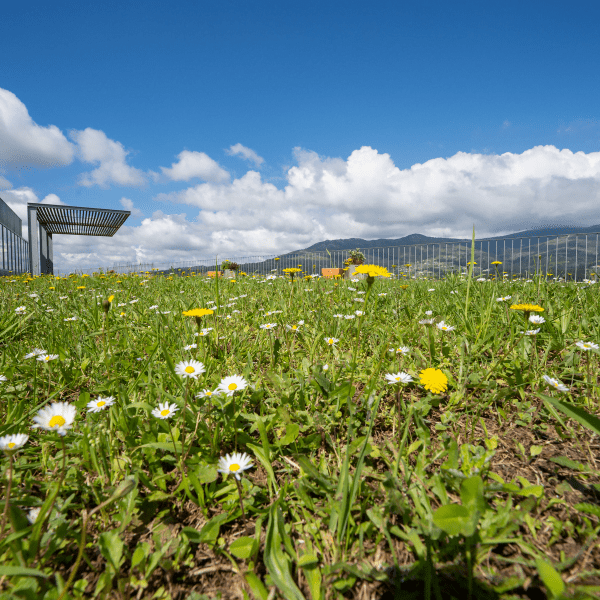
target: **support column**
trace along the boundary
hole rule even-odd
[[[47,266],[48,264],[47,273],[54,275],[53,274],[53,239],[51,233],[47,233]]]
[[[42,224],[38,222],[39,231],[40,261],[40,274],[46,274],[47,272],[48,244],[48,241],[46,229]]]
[[[29,248],[29,270],[32,277],[40,274],[40,251],[39,226],[37,218],[37,208],[35,204],[33,205],[28,204],[28,226]]]

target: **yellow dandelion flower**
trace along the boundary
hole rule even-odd
[[[420,372],[420,383],[428,390],[436,394],[446,391],[448,382],[447,378],[441,370],[432,368],[428,368]]]
[[[196,317],[202,317],[204,316],[213,314],[214,312],[213,310],[205,308],[195,308],[197,309],[192,309],[188,311],[184,311],[182,314],[185,316]]]
[[[538,305],[529,304],[525,303],[526,304],[518,304],[512,305],[511,304],[510,309],[515,310],[520,310],[528,313],[529,312],[543,312],[545,308],[543,308]]]
[[[375,277],[379,276],[384,277],[390,277],[391,275],[386,268],[376,265],[370,264],[372,265],[358,265],[355,269],[355,273],[364,273],[368,275],[368,277]]]

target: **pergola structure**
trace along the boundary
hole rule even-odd
[[[28,203],[29,262],[31,276],[43,274],[53,274],[53,234],[87,235],[112,237],[130,215],[130,211],[32,203]]]

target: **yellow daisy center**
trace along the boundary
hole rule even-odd
[[[292,328],[293,329],[295,330],[295,328],[296,330],[298,326],[297,325],[293,325]]]
[[[97,402],[97,407],[102,407],[107,403],[104,401],[101,401]]]
[[[54,427],[58,426],[59,427],[63,426],[66,422],[63,416],[59,415],[54,415],[51,419],[49,423],[49,427]]]
[[[233,390],[237,389],[238,385],[235,383],[230,383],[228,387],[228,389],[233,391]]]
[[[168,416],[170,412],[169,409],[163,409],[160,413],[162,417]]]
[[[14,442],[9,442],[8,444],[8,448],[11,449],[16,445]]]
[[[185,372],[190,373],[190,374],[195,372],[195,371],[194,367],[190,366],[188,366],[185,368]]]
[[[230,465],[229,468],[230,471],[234,472],[240,469],[240,465],[234,463]]]

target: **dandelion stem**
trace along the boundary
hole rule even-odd
[[[242,495],[242,489],[240,481],[236,478],[234,477],[238,489],[240,505],[242,513],[242,518],[245,519],[245,514]]]

